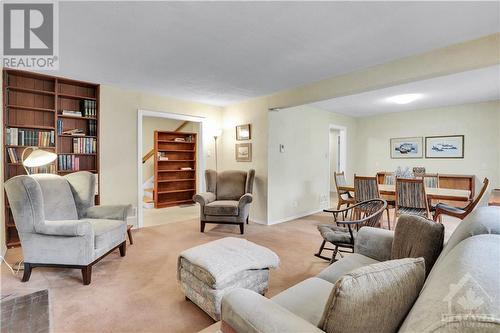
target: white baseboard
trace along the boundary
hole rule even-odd
[[[326,207],[321,207],[317,209],[305,212],[283,218],[277,220],[271,221],[268,222],[269,225],[272,225],[281,223],[286,222],[297,219],[307,216],[311,215],[316,214],[323,211],[323,209],[326,209],[330,207],[324,206]]]

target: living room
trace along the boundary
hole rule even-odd
[[[52,3],[57,68],[12,66],[23,56],[3,52],[2,83],[2,177],[6,191],[1,191],[2,219],[2,331],[79,332],[325,332],[349,331],[414,332],[438,327],[449,332],[459,323],[465,331],[498,331],[500,319],[500,289],[493,278],[500,273],[499,254],[500,206],[500,3],[496,2],[68,2]],[[473,282],[473,292],[487,292],[481,312],[458,313],[448,322],[441,317],[449,314],[445,297],[452,285]],[[377,303],[400,297],[407,302],[381,312],[368,311],[354,326],[350,303],[370,307],[370,302],[354,294],[348,283],[360,283],[360,290],[385,290],[371,295]],[[355,274],[375,274],[373,267],[393,272],[392,284],[404,283],[417,294],[401,296],[400,289],[370,284]],[[47,141],[20,143],[19,131],[56,134]],[[152,202],[160,208],[148,212],[144,205],[144,183],[152,179]],[[332,163],[331,129],[338,130],[336,163]],[[202,259],[220,271],[214,272],[192,263]],[[7,4],[1,4],[4,14],[24,10]],[[404,207],[408,200],[420,200],[416,207]],[[14,44],[19,35],[10,34],[7,40]],[[359,187],[364,182],[373,186],[365,191]],[[344,300],[332,291],[346,291]],[[44,41],[44,35],[34,31],[32,35]],[[436,304],[434,310],[424,309],[430,303]],[[403,199],[405,185],[410,196]]]

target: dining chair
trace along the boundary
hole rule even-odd
[[[396,178],[395,195],[396,193],[395,207],[394,220],[396,221],[398,216],[403,214],[410,215],[416,215],[430,218],[430,213],[425,189],[424,180],[420,178],[411,179],[407,178]]]
[[[378,185],[377,177],[364,176],[360,176],[354,175],[354,196],[356,203],[358,203],[369,200],[374,199],[380,199],[381,197]],[[386,209],[388,221],[388,226],[389,230],[391,229],[390,222],[390,214],[389,209],[394,207],[394,202],[390,202],[386,200],[387,204]]]
[[[347,184],[345,176],[345,174],[342,170],[342,172],[334,172],[334,177],[338,198],[337,210],[339,210],[340,209],[342,205],[346,205],[346,208],[353,204],[355,204],[355,200],[354,198],[349,191],[341,190],[338,188],[340,187]]]
[[[342,252],[354,252],[354,245],[359,229],[365,226],[375,227],[379,222],[382,215],[387,206],[387,202],[382,199],[373,199],[357,203],[352,206],[339,210],[325,209],[324,212],[333,213],[334,224],[326,224],[318,225],[318,230],[323,238],[318,252],[314,255],[322,259],[329,260],[331,264],[337,260],[335,258],[338,252],[342,257]],[[331,257],[324,256],[322,252],[326,250],[333,251]],[[331,243],[334,247],[330,248],[325,247],[327,242]],[[339,216],[341,216],[342,220],[338,220]],[[341,248],[350,249],[345,251]],[[360,216],[358,212],[362,212]]]
[[[436,172],[435,174],[424,174],[423,177],[425,185],[428,188],[438,188],[439,186],[439,176]]]
[[[462,220],[469,214],[473,211],[485,193],[489,184],[489,179],[485,178],[483,181],[483,185],[479,193],[473,201],[469,203],[466,207],[462,208],[455,207],[442,203],[438,203],[436,206],[434,216],[434,220],[437,221],[441,215],[446,215],[458,218]]]
[[[394,173],[385,173],[383,180],[383,184],[390,185],[394,185],[395,181],[395,177]]]

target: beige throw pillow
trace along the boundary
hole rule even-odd
[[[394,260],[374,264],[357,269],[345,275],[337,281],[331,294],[323,315],[321,328],[328,333],[372,332],[385,333],[396,332],[417,298],[425,280],[425,264],[423,258],[408,258],[404,259]]]

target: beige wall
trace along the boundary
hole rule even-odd
[[[358,166],[355,171],[360,174],[372,175],[381,170],[394,170],[399,166],[405,167],[422,166],[426,167],[427,171],[433,173],[472,174],[477,176],[476,185],[478,189],[484,177],[488,177],[492,183],[491,188],[500,186],[500,177],[499,173],[500,163],[500,139],[498,119],[500,111],[500,101],[446,107],[380,115],[358,119]],[[444,135],[455,135],[453,134],[465,135],[464,159],[391,159],[389,153],[389,138],[402,137]]]
[[[100,130],[101,186],[101,196],[103,204],[131,203],[136,207],[138,190],[137,181],[137,121],[138,109],[162,112],[176,113],[202,117],[206,118],[205,127],[203,131],[203,150],[205,154],[206,168],[214,168],[214,161],[213,156],[207,156],[209,151],[213,151],[213,139],[209,140],[211,134],[221,121],[222,112],[221,108],[154,95],[136,91],[125,90],[110,86],[104,85],[101,88],[100,104],[101,108]]]
[[[223,114],[223,133],[220,148],[221,151],[219,169],[224,170],[230,169],[243,170],[255,169],[256,173],[256,177],[254,185],[254,200],[251,206],[250,216],[250,220],[259,223],[267,224],[267,208],[268,202],[267,183],[268,179],[267,162],[267,151],[268,129],[267,119],[268,107],[266,98],[259,98],[243,103],[236,104],[225,108]],[[235,157],[235,144],[238,142],[252,142],[252,162],[236,162]],[[251,124],[251,140],[247,141],[236,141],[236,133],[235,126],[243,124]]]

